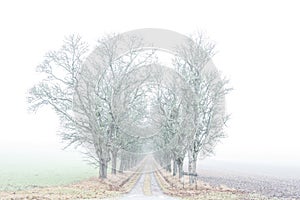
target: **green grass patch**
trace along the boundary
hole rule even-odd
[[[72,156],[68,157],[57,157],[49,155],[36,157],[24,156],[22,157],[0,157],[0,190],[21,190],[34,187],[45,186],[49,186],[62,185],[67,184],[85,179],[90,177],[97,176],[97,170],[83,162],[81,158]]]

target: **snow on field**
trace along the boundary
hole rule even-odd
[[[237,189],[249,192],[256,192],[265,195],[269,197],[277,197],[281,199],[287,198],[290,199],[300,199],[300,178],[299,173],[300,169],[296,166],[288,165],[290,166],[265,164],[241,163],[215,162],[203,162],[198,169],[199,179],[209,183],[214,186],[221,185],[225,185]]]

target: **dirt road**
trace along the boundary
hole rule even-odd
[[[153,173],[153,159],[149,158],[146,162],[145,167],[140,178],[132,190],[127,194],[119,198],[121,200],[155,200],[159,199],[164,200],[175,200],[178,198],[171,197],[164,194],[163,193],[159,185],[158,184],[156,179]]]

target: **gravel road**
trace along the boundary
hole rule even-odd
[[[127,194],[120,198],[118,199],[121,200],[158,200],[156,199],[163,200],[177,200],[176,198],[168,196],[164,194],[163,193],[158,184],[155,177],[154,177],[153,173],[150,174],[151,180],[151,187],[152,195],[145,195],[143,191],[143,187],[145,175],[144,173],[136,184],[134,188]]]
[[[127,194],[126,194],[118,199],[121,200],[158,200],[156,199],[163,200],[176,200],[176,198],[165,195],[158,184],[156,179],[153,173],[153,159],[148,159],[143,170],[143,173],[132,190]],[[148,183],[146,186],[147,190],[144,194],[144,192],[143,188],[144,188],[144,182]],[[145,177],[147,177],[146,181],[145,181]],[[149,184],[150,181],[150,185],[147,185]]]

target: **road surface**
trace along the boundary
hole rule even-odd
[[[136,184],[131,191],[127,194],[118,198],[120,200],[171,200],[177,200],[179,199],[164,194],[158,184],[153,172],[153,159],[149,158],[146,162],[141,176],[139,180],[138,180]],[[146,182],[146,186],[149,181],[144,182],[146,177],[151,182],[148,185],[148,190],[144,190],[144,185]],[[150,188],[149,187],[150,184]]]

